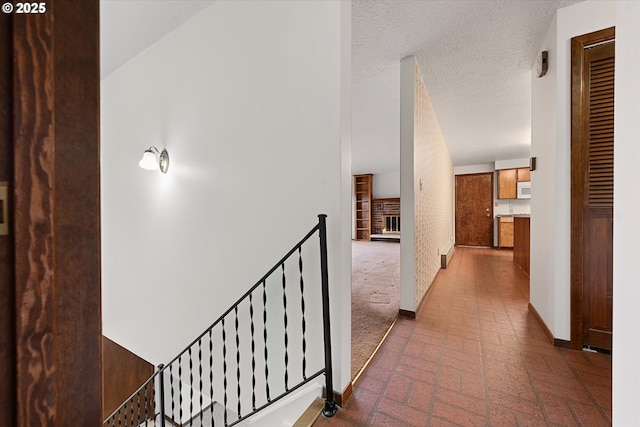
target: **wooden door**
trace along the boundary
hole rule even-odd
[[[612,350],[613,302],[613,248],[614,96],[615,32],[612,28],[572,39],[572,227],[571,280],[572,300],[571,339],[573,348],[581,348],[587,346]]]
[[[492,247],[493,241],[493,173],[481,173],[483,174],[456,175],[456,205],[455,210],[456,244],[460,245]]]

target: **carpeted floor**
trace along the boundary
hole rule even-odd
[[[378,242],[352,241],[352,364],[351,373],[353,378],[357,375],[371,355],[398,314],[400,301],[400,244],[396,242]]]

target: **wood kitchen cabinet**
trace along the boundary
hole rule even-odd
[[[531,181],[531,177],[530,179],[531,174],[530,169],[527,167],[523,168],[520,168],[516,169],[517,173],[517,182],[526,182]]]
[[[515,217],[514,226],[514,235],[513,240],[514,250],[513,254],[515,263],[520,266],[528,276],[530,273],[530,217]]]
[[[520,168],[516,169],[506,169],[498,170],[498,199],[517,199],[517,183],[530,181],[530,172],[529,168]]]
[[[510,217],[498,216],[498,248],[513,248],[514,244],[514,218]]]
[[[517,173],[516,169],[505,169],[503,170],[498,170],[498,199],[515,199],[517,196]]]

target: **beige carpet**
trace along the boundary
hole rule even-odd
[[[400,242],[374,242],[352,241],[352,367],[351,371],[352,379],[356,376],[371,355],[398,314],[400,299]]]

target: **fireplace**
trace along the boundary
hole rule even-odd
[[[400,198],[387,198],[385,199],[373,199],[372,204],[372,229],[371,240],[400,241]]]
[[[384,227],[382,231],[383,234],[400,234],[400,215],[384,215],[383,220]]]

